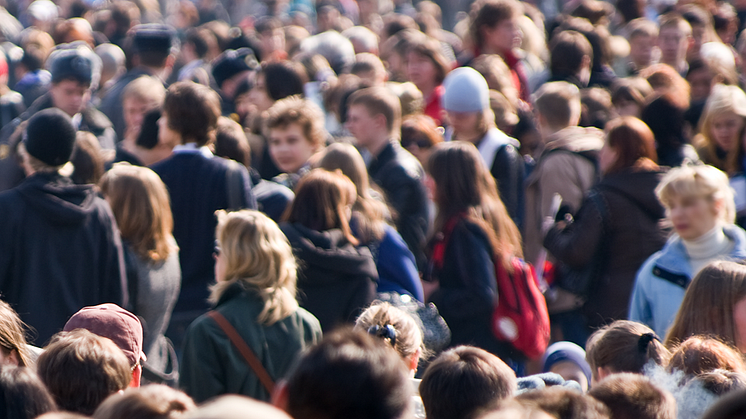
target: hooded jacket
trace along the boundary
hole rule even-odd
[[[299,262],[298,283],[298,298],[300,305],[318,318],[324,331],[329,331],[340,324],[353,323],[359,314],[375,299],[378,276],[377,269],[370,251],[367,247],[356,247],[349,243],[340,229],[333,229],[320,232],[308,228],[298,223],[282,223],[281,228],[287,237]]]
[[[70,179],[56,174],[38,173],[29,177],[18,187],[0,194],[0,291],[3,299],[12,305],[24,321],[36,329],[38,333],[35,343],[40,345],[48,341],[51,336],[62,329],[69,317],[83,307],[107,302],[124,306],[127,302],[127,292],[124,259],[120,235],[108,203],[98,196],[91,185],[74,185]]]

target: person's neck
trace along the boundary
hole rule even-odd
[[[391,138],[390,135],[386,134],[384,135],[382,134],[373,141],[364,147],[368,150],[368,151],[373,157],[377,157],[382,151],[389,143]]]
[[[471,131],[473,132],[461,133],[456,133],[454,137],[455,140],[469,142],[476,145],[484,136],[487,132]]]
[[[729,245],[729,240],[723,230],[722,224],[717,223],[712,229],[695,239],[690,240],[682,239],[688,255],[693,259],[701,259],[710,258],[722,253],[725,248]]]
[[[422,92],[425,103],[429,102],[430,99],[435,90],[436,86],[434,83],[429,83],[421,86],[417,86],[420,91]]]
[[[481,54],[495,54],[499,55],[503,58],[505,58],[506,51],[505,51],[501,48],[495,47],[488,45],[484,45],[481,51]]]

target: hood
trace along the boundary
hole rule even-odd
[[[661,171],[637,171],[634,169],[626,169],[620,172],[608,175],[599,183],[599,187],[603,187],[618,193],[631,200],[637,205],[641,207],[651,215],[661,218],[665,218],[665,209],[658,199],[655,193],[655,189],[659,183],[665,172]]]
[[[563,129],[553,134],[548,137],[545,145],[544,152],[546,152],[557,149],[562,149],[574,152],[578,152],[599,150],[603,147],[604,141],[604,132],[594,127],[587,127],[571,126]]]
[[[18,191],[25,201],[44,218],[54,225],[72,225],[82,223],[95,209],[95,201],[96,195],[93,191],[93,185],[74,185],[70,179],[57,174],[38,173],[29,177],[18,187]]]

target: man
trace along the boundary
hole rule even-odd
[[[356,139],[359,146],[367,151],[371,157],[368,167],[368,172],[372,180],[382,188],[397,214],[396,223],[397,229],[415,256],[418,267],[421,271],[425,264],[424,244],[429,228],[429,210],[426,190],[424,184],[424,170],[415,157],[402,148],[397,138],[400,132],[401,108],[399,99],[383,87],[372,87],[356,91],[349,100],[347,128]]]
[[[127,304],[127,292],[122,245],[118,229],[108,203],[98,196],[93,185],[74,185],[69,178],[59,173],[69,160],[73,150],[76,134],[71,118],[60,109],[52,108],[37,112],[29,121],[19,148],[27,178],[18,187],[0,194],[0,269],[0,286],[4,299],[14,307],[24,321],[37,330],[36,345],[43,344],[55,333],[61,330],[68,318],[82,307],[107,301],[122,305]]]
[[[675,12],[671,12],[661,16],[659,20],[659,27],[658,46],[661,53],[660,62],[669,65],[675,69],[680,75],[685,76],[688,70],[688,65],[686,59],[689,48],[693,45],[694,41],[692,34],[692,27],[682,16]]]

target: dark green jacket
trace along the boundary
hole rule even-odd
[[[270,401],[270,396],[234,345],[213,319],[204,314],[195,320],[187,329],[180,371],[180,387],[198,403],[221,394],[242,394],[259,400]],[[256,320],[263,307],[262,299],[254,292],[244,290],[240,285],[236,284],[226,290],[215,308],[232,324],[260,361],[275,382],[284,377],[302,350],[320,340],[322,331],[319,322],[312,314],[301,308],[286,318],[270,326],[260,325]]]

